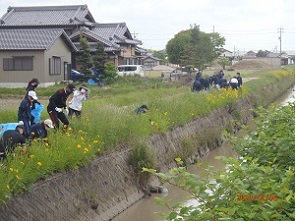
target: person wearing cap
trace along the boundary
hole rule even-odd
[[[58,129],[60,124],[59,119],[63,124],[64,128],[68,127],[69,123],[68,118],[67,120],[66,114],[62,111],[68,112],[67,105],[66,103],[68,98],[70,94],[72,94],[76,87],[72,84],[68,84],[65,88],[60,89],[53,94],[49,99],[49,103],[47,107],[47,111],[53,123],[54,128]]]
[[[79,118],[81,117],[81,113],[83,102],[83,101],[87,100],[87,99],[89,95],[90,91],[87,87],[83,86],[81,86],[78,91],[74,91],[73,96],[73,97],[69,103],[69,112],[68,116],[71,117],[75,112],[76,117]]]
[[[25,153],[26,151],[26,139],[24,135],[25,133],[25,129],[24,125],[17,125],[15,129],[13,130],[8,130],[4,132],[2,137],[0,141],[0,161],[2,161],[6,159],[8,153],[12,153],[14,150],[16,146],[20,145]]]
[[[31,109],[31,116],[32,114],[31,121],[31,125],[32,125],[40,121],[42,110],[43,112],[44,106],[36,99],[34,99]],[[30,91],[35,91],[35,90],[38,86],[40,82],[39,81],[37,78],[33,78],[32,80],[28,82],[28,84],[26,88],[26,97]]]
[[[30,133],[30,139],[41,138],[47,138],[47,130],[50,128],[54,128],[52,121],[49,119],[47,119],[39,123],[32,125]]]
[[[33,101],[38,99],[35,92],[33,91],[29,91],[27,95],[22,101],[19,107],[18,114],[18,118],[19,124],[23,124],[25,129],[25,136],[28,137],[29,135],[31,124],[32,115],[31,114],[31,108],[33,104]]]

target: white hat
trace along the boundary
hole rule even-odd
[[[81,91],[81,93],[85,93],[86,91],[87,90],[83,88],[79,91]]]
[[[35,91],[32,91],[32,90],[28,92],[28,96],[31,96],[34,100],[38,100],[38,96],[37,98]]]
[[[52,121],[50,119],[46,119],[45,121],[44,119],[44,124],[48,126],[50,128],[54,128]]]

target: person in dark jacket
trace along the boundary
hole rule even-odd
[[[16,130],[8,130],[4,132],[2,137],[0,141],[0,161],[2,161],[6,159],[8,153],[9,153],[13,152],[16,146],[19,145],[22,147],[24,152],[26,151],[26,140],[24,135],[25,131],[25,129],[23,125],[17,125],[15,129]]]
[[[31,125],[32,125],[38,121],[41,115],[41,113],[44,108],[44,107],[38,100],[34,99],[31,109]],[[37,92],[35,90],[38,86],[40,82],[39,81],[37,78],[33,78],[32,80],[28,82],[28,84],[26,88],[26,96],[27,96],[29,91],[33,91]],[[39,117],[34,117],[34,115],[36,115]]]
[[[238,87],[240,88],[241,87],[243,83],[242,78],[239,71],[238,73],[237,71],[236,77],[238,81]]]
[[[33,101],[38,99],[35,92],[33,91],[29,91],[27,95],[22,101],[19,107],[18,114],[18,120],[20,125],[24,125],[25,131],[25,136],[28,137],[29,135],[31,124],[31,108],[33,104]]]
[[[135,113],[140,114],[144,114],[148,111],[146,110],[149,110],[147,106],[148,105],[143,105],[141,106],[135,110]]]
[[[70,94],[72,94],[75,88],[76,87],[72,84],[68,84],[65,88],[60,89],[57,91],[50,97],[48,106],[47,107],[47,111],[53,123],[54,128],[58,129],[59,127],[59,119],[63,124],[64,128],[68,127],[69,123],[68,119],[67,119],[66,115],[68,115],[68,111],[66,102]],[[63,109],[65,110],[66,114],[64,112],[63,114]]]
[[[50,128],[54,128],[52,121],[49,119],[47,119],[42,122],[34,124],[31,128],[30,135],[30,139],[41,138],[47,138],[47,130]]]
[[[28,82],[28,84],[26,88],[27,93],[32,90],[32,91],[36,91],[35,90],[37,87],[39,83],[38,79],[37,78],[33,78],[32,80]]]

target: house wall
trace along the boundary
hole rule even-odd
[[[279,67],[281,66],[281,62],[280,60],[282,59],[278,58],[264,57],[248,58],[244,57],[243,60],[249,60],[262,61],[266,63],[275,67]]]
[[[40,81],[48,85],[66,80],[65,72],[65,68],[64,66],[65,62],[69,64],[71,64],[71,52],[65,43],[61,38],[58,38],[49,50],[45,51],[44,60],[44,71],[43,69],[44,77],[44,81]],[[50,58],[54,57],[52,56],[61,57],[61,74],[59,75],[49,75],[49,58]]]
[[[43,70],[44,62],[44,51],[1,51],[0,56],[0,87],[9,87],[13,88],[18,87],[23,87],[27,86],[27,83],[33,78],[38,78],[41,83],[42,81],[42,76],[44,72]],[[6,58],[10,58],[14,56],[33,56],[33,70],[31,71],[4,71],[3,68],[3,59]]]

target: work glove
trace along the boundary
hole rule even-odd
[[[62,108],[55,107],[55,111],[60,112],[62,112]]]
[[[69,109],[67,108],[65,108],[65,114],[68,115],[69,113]]]
[[[18,124],[19,125],[24,125],[24,122],[23,121],[19,121]]]

